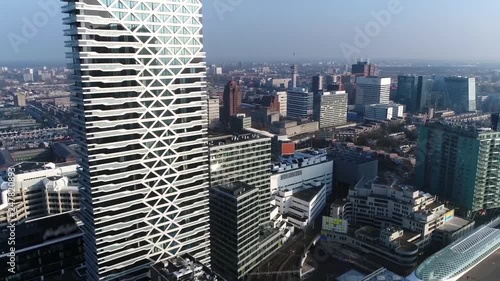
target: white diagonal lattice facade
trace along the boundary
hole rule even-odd
[[[74,72],[73,79],[74,126],[75,140],[79,145],[80,180],[82,199],[82,215],[85,226],[85,257],[88,280],[136,280],[144,276],[152,262],[160,261],[188,252],[205,264],[210,263],[209,246],[207,128],[208,124],[205,74],[206,70],[202,40],[201,0],[66,0],[62,12],[67,13],[65,34],[69,39],[65,45],[72,49],[66,56],[72,60],[70,67]]]

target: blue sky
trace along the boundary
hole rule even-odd
[[[209,61],[258,60],[290,60],[295,51],[297,58],[325,59],[330,58],[345,58],[341,46],[352,46],[358,51],[352,56],[369,57],[374,60],[386,58],[475,61],[495,60],[500,62],[500,1],[496,0],[289,0],[204,0],[204,34],[205,49]],[[40,13],[46,13],[40,3],[58,2],[55,0],[0,0],[0,21],[3,25],[0,29],[0,61],[27,61],[64,62],[64,52],[62,30],[62,14],[48,15],[48,20],[45,24]],[[369,43],[361,48],[355,44],[356,27],[362,30],[374,20],[373,12],[388,11],[388,4],[392,1],[399,2],[399,13],[391,15],[389,23],[369,37]],[[22,29],[26,21],[33,22],[33,17],[38,15],[42,21],[31,39],[23,37]]]

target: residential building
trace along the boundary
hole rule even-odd
[[[465,210],[476,211],[500,207],[500,174],[498,173],[500,152],[500,132],[494,131],[489,128],[478,128],[474,125],[466,125],[461,123],[445,122],[430,122],[420,128],[418,144],[417,165],[417,187],[436,195],[443,201],[448,201]]]
[[[259,219],[260,215],[259,194],[259,189],[241,182],[235,182],[210,187],[210,223],[212,255],[212,268],[228,280],[242,280],[244,276],[260,262],[258,250],[259,250]]]
[[[156,281],[226,281],[222,277],[203,264],[202,264],[193,257],[188,254],[181,256],[172,258],[166,261],[155,264],[151,266],[150,271],[151,280]]]
[[[356,80],[356,96],[355,101],[356,105],[356,109],[358,113],[363,113],[365,105],[378,104],[385,104],[389,103],[390,98],[391,78],[367,77],[358,77]]]
[[[366,105],[364,111],[364,116],[365,120],[379,121],[392,120],[390,119],[400,118],[404,117],[404,106],[396,103],[391,102],[386,104],[374,104]]]
[[[312,92],[308,92],[306,88],[290,88],[287,93],[287,117],[300,120],[312,119],[313,115],[313,108],[314,96]]]
[[[208,161],[207,132],[208,122],[205,54],[203,47],[201,0],[195,0],[170,4],[163,1],[120,1],[66,0],[62,10],[67,16],[62,20],[66,24],[67,46],[72,47],[69,54],[72,86],[74,140],[78,144],[79,184],[82,200],[81,216],[84,223],[85,259],[87,280],[136,280],[147,277],[151,265],[187,253],[206,264],[210,263],[208,191]]]
[[[314,97],[314,120],[319,122],[320,129],[325,128],[339,126],[347,124],[347,101],[348,99],[346,91],[337,91],[335,92],[318,92]]]
[[[412,113],[423,112],[428,105],[431,101],[432,83],[432,79],[426,79],[422,76],[402,75],[398,77],[398,86],[396,96],[394,100],[398,103],[405,105],[407,111]]]
[[[270,188],[273,195],[281,191],[286,191],[298,192],[304,189],[305,184],[316,182],[319,182],[325,185],[325,193],[327,198],[331,198],[333,191],[332,187],[333,177],[333,161],[327,157],[326,151],[322,150],[312,150],[310,151],[297,151],[293,154],[279,157],[280,162],[274,163],[271,170],[272,173],[271,178]]]
[[[287,117],[287,92],[285,91],[280,91],[282,92],[277,92],[276,94],[278,97],[279,104],[280,110],[279,108],[280,116],[283,117]]]
[[[238,114],[242,112],[241,110],[242,96],[240,85],[235,81],[230,81],[225,87],[223,95],[223,106],[221,115],[221,119],[227,124],[229,121],[231,116]]]
[[[273,88],[283,89],[287,89],[291,83],[292,79],[288,78],[272,78],[267,81],[267,85],[266,86]]]
[[[0,226],[12,223],[19,223],[27,220],[55,214],[64,213],[79,210],[80,206],[80,196],[77,183],[77,164],[60,164],[56,165],[52,163],[23,162],[12,166],[7,169],[0,181],[0,190],[1,194],[0,209]],[[15,204],[15,211],[11,213],[8,199],[9,187],[13,188],[15,192],[13,199]]]
[[[445,106],[449,108],[457,113],[461,113],[470,112],[476,111],[476,78],[458,77],[444,77],[445,87]]]
[[[279,209],[279,213],[291,224],[298,229],[304,229],[314,221],[321,213],[325,207],[326,203],[326,185],[318,181],[313,181],[302,186],[300,191],[296,191],[289,189],[279,190],[274,196],[274,202]]]
[[[378,73],[377,68],[375,65],[368,63],[370,62],[364,62],[360,61],[355,64],[352,65],[352,68],[351,73],[356,76],[359,77],[372,77],[377,76]]]
[[[208,100],[208,115],[209,121],[208,119],[209,127],[212,127],[210,128],[216,127],[220,120],[220,102],[219,97],[213,97],[215,98],[210,97]]]
[[[26,94],[24,93],[16,93],[14,99],[14,105],[18,107],[25,107],[26,105]]]
[[[62,278],[59,280],[66,280],[85,281],[84,277],[78,274],[77,270],[83,268],[84,259],[83,232],[81,222],[75,217],[68,214],[57,215],[39,218],[17,224],[15,227],[15,244],[7,244],[9,237],[12,237],[10,228],[4,226],[0,228],[0,261],[2,265],[0,271],[0,279],[6,281],[31,280],[53,280],[53,278]],[[12,261],[10,247],[15,247],[14,263],[9,263]],[[8,270],[12,268],[14,272]]]

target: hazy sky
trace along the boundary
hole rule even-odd
[[[374,60],[387,58],[410,59],[433,59],[471,61],[500,60],[500,1],[495,0],[300,0],[204,0],[204,40],[208,61],[259,60],[276,60],[291,59],[293,52],[300,59],[312,59],[369,57]],[[39,3],[58,3],[58,0],[0,0],[0,61],[23,61],[64,62],[62,14],[48,15],[48,21],[44,21],[47,14]],[[27,22],[33,23],[33,16],[38,17],[38,23],[33,34],[23,34],[22,30]],[[391,16],[390,20],[377,23],[373,14],[380,11]],[[364,30],[369,25],[368,41],[363,41],[356,30]],[[391,8],[387,8],[390,2],[398,3]]]

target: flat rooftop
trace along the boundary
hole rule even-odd
[[[229,183],[216,186],[216,187],[213,188],[233,196],[239,196],[248,193],[257,189],[258,188],[244,183],[242,182],[232,182],[234,183]]]
[[[301,200],[309,202],[311,200],[320,192],[323,187],[322,185],[321,187],[317,187],[311,188],[294,193],[293,196],[294,197]]]
[[[263,139],[267,139],[269,138],[258,133],[245,133],[247,134],[233,135],[210,135],[208,140],[209,144],[210,147],[214,147],[224,145],[243,142],[253,140]]]
[[[459,217],[454,216],[454,217],[447,221],[442,225],[437,228],[438,229],[442,231],[449,232],[454,232],[466,226],[472,222]]]

